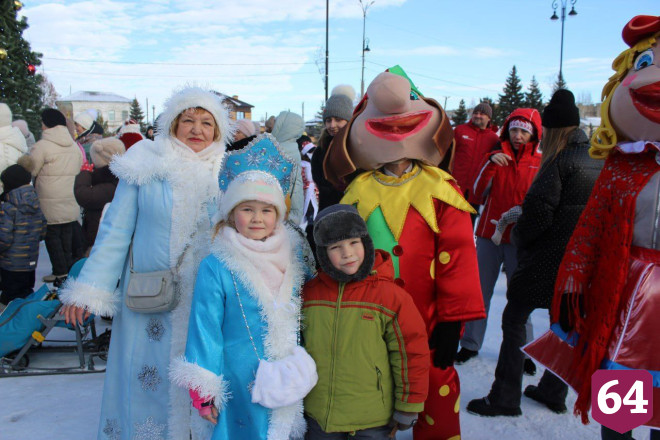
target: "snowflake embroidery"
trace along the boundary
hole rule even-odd
[[[236,173],[232,170],[233,169],[227,168],[225,172],[225,176],[228,181],[231,182],[236,177]]]
[[[121,429],[116,419],[106,419],[106,423],[103,429],[103,433],[106,435],[109,440],[121,440]]]
[[[283,163],[282,158],[279,156],[271,156],[267,158],[267,162],[266,164],[269,170],[274,171],[278,170],[282,165]]]
[[[157,367],[144,365],[138,375],[138,379],[141,383],[142,389],[146,391],[147,390],[156,391],[159,385],[162,381],[161,377],[159,376]]]
[[[148,417],[145,422],[141,424],[137,423],[134,424],[135,430],[134,440],[163,440],[163,432],[165,428],[165,424],[159,424],[154,422],[153,417]]]
[[[161,320],[155,318],[151,318],[147,324],[145,330],[150,341],[160,341],[162,336],[164,333],[165,329],[161,321]]]
[[[247,156],[247,164],[250,166],[258,166],[260,161],[261,157],[260,153],[256,151],[250,151]]]

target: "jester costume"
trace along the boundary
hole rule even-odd
[[[473,208],[465,201],[452,176],[434,164],[448,165],[451,158],[452,133],[445,113],[435,101],[423,97],[399,68],[393,68],[375,78],[345,130],[336,136],[325,160],[325,169],[328,179],[339,185],[358,169],[370,170],[357,175],[347,188],[342,203],[355,205],[366,222],[375,247],[391,253],[395,271],[395,282],[411,295],[425,323],[429,337],[445,323],[453,323],[460,332],[460,323],[485,317],[479,282],[476,254],[470,217]],[[445,368],[439,368],[435,362],[430,368],[428,398],[414,430],[414,439],[460,439],[460,384],[457,373],[450,362]],[[410,167],[400,176],[387,175],[382,166],[402,159],[410,160]],[[435,350],[431,342],[432,355]]]

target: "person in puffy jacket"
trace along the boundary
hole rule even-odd
[[[304,122],[301,116],[295,113],[287,111],[282,111],[276,118],[272,134],[280,145],[287,156],[295,161],[295,168],[294,173],[295,179],[290,193],[291,201],[288,218],[293,224],[298,225],[302,219],[303,211],[303,203],[304,199],[303,190],[302,175],[300,171],[300,155],[296,141],[303,133],[304,129]]]
[[[17,162],[18,158],[25,154],[28,150],[26,142],[26,139],[19,128],[12,126],[12,114],[11,110],[7,104],[0,103],[0,172]],[[0,191],[3,189],[0,185]]]
[[[83,210],[83,222],[82,227],[86,242],[89,250],[94,244],[99,226],[104,206],[112,201],[119,180],[110,170],[109,165],[114,155],[122,155],[126,150],[125,146],[122,141],[116,138],[105,138],[94,142],[90,149],[90,153],[93,165],[83,165],[80,172],[75,178],[74,189],[74,194],[77,202]]]
[[[508,283],[517,267],[516,248],[510,241],[511,224],[503,233],[500,244],[496,245],[491,239],[495,231],[495,224],[502,215],[513,207],[521,204],[540,166],[541,154],[537,149],[542,132],[541,117],[537,110],[529,108],[521,108],[513,111],[505,120],[500,137],[500,144],[486,156],[474,183],[472,196],[477,200],[483,200],[485,205],[478,222],[476,230],[476,245],[482,294],[487,315],[496,282],[503,263]],[[456,362],[460,364],[477,355],[482,346],[486,330],[487,318],[470,322],[465,327],[465,331],[461,341],[461,348],[456,357]],[[530,359],[527,372],[532,375],[535,368]],[[529,340],[531,340],[532,328],[530,323],[527,328]]]
[[[327,208],[319,213],[313,227],[321,272],[304,286],[304,314],[303,337],[305,347],[316,363],[319,381],[305,399],[304,405],[308,426],[306,440],[333,438],[348,438],[349,432],[360,438],[388,439],[398,430],[411,428],[422,410],[427,396],[430,356],[424,322],[411,296],[394,282],[394,270],[390,254],[382,250],[375,251],[365,223],[354,206],[338,204]]]
[[[15,298],[24,298],[31,293],[35,283],[35,273],[39,251],[39,242],[45,238],[46,232],[46,220],[40,208],[39,200],[35,191],[31,184],[31,174],[22,165],[14,164],[3,171],[0,176],[5,192],[1,195],[0,216],[0,288],[2,292],[0,296],[0,304],[2,308]]]

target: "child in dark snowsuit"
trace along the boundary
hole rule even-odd
[[[22,165],[14,164],[4,170],[0,175],[4,190],[0,207],[0,291],[0,309],[16,298],[23,298],[32,292],[35,282],[35,273],[39,250],[39,242],[45,238],[46,230],[46,220],[40,208],[39,200],[31,182],[31,174]]]
[[[305,347],[316,363],[319,381],[305,399],[304,405],[308,425],[307,440],[355,438],[388,439],[398,430],[411,428],[424,406],[428,390],[429,350],[424,323],[410,295],[393,282],[394,271],[390,255],[382,250],[375,251],[365,223],[352,205],[334,205],[321,211],[314,222],[314,235],[321,272],[304,286],[304,313],[303,336]]]

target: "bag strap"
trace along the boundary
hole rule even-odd
[[[174,268],[171,269],[174,275],[178,274],[178,272],[183,262],[186,253],[190,248],[192,243],[191,242],[194,235],[196,231],[193,231],[189,238],[188,243],[184,248],[180,255]],[[129,248],[129,265],[130,273],[135,273],[134,269],[133,252],[133,241],[134,237],[132,237],[131,242]]]

